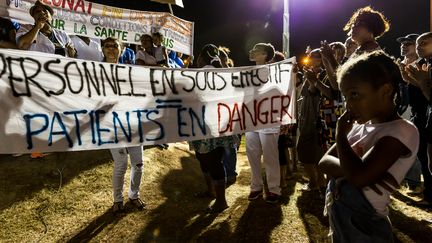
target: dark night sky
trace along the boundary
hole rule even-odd
[[[248,50],[257,42],[272,42],[278,51],[282,49],[283,9],[283,0],[183,0],[184,8],[173,6],[174,14],[183,19],[195,22],[194,52],[196,56],[201,48],[205,43],[212,43],[229,47],[232,51],[232,56],[237,66],[249,65],[248,57]],[[302,55],[307,45],[311,45],[312,48],[319,47],[320,40],[337,41],[344,41],[347,35],[341,30],[351,15],[356,9],[369,5],[385,14],[392,24],[390,32],[384,35],[378,42],[391,54],[397,56],[399,52],[398,45],[394,40],[398,37],[411,33],[422,33],[429,30],[429,1],[425,0],[290,0],[290,49],[291,55]],[[107,5],[131,9],[150,11],[169,11],[167,5],[139,0],[92,0]]]

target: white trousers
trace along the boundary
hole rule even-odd
[[[263,182],[261,170],[261,156],[263,156],[263,160],[266,173],[266,177],[269,191],[276,194],[281,195],[280,180],[280,170],[278,146],[278,133],[247,132],[245,135],[246,139],[246,153],[250,164],[252,176],[251,187],[251,191],[259,191],[263,190]]]
[[[113,186],[113,194],[114,202],[123,202],[123,193],[124,179],[127,168],[128,156],[128,152],[130,156],[131,165],[130,184],[128,195],[130,199],[135,199],[139,197],[139,190],[142,176],[143,166],[143,146],[135,146],[137,147],[118,148],[110,149],[114,162],[114,168],[112,180]]]

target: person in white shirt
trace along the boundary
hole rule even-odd
[[[255,200],[262,196],[264,187],[261,171],[261,156],[263,158],[268,188],[265,199],[269,203],[277,203],[281,194],[280,181],[280,169],[278,147],[278,140],[280,127],[277,126],[272,128],[268,128],[250,132],[246,132],[245,136],[246,140],[246,152],[251,168],[252,178],[248,200]],[[254,61],[258,65],[264,65],[273,59],[275,52],[274,48],[271,44],[263,43],[258,43],[250,50],[249,57],[250,61]]]
[[[140,39],[142,50],[139,50],[136,55],[136,64],[138,65],[151,66],[155,66],[157,65],[157,61],[155,57],[154,58],[153,47],[153,41],[151,36],[147,34],[143,34]]]
[[[38,1],[30,8],[29,12],[35,21],[35,25],[22,25],[18,31],[16,36],[18,48],[24,50],[38,51],[40,52],[56,54],[71,57],[76,57],[76,51],[70,38],[65,32],[53,28],[51,23],[54,12],[50,6],[46,5],[40,1]]]
[[[112,207],[112,212],[115,214],[124,212],[125,208],[123,202],[124,182],[125,176],[128,166],[128,158],[130,158],[131,167],[128,195],[131,205],[140,210],[144,209],[146,205],[140,198],[140,188],[143,171],[143,147],[139,144],[138,146],[122,147],[114,148],[110,149],[114,161],[114,165],[112,181],[113,189],[113,197],[114,203]],[[115,64],[118,64],[121,54],[122,44],[118,39],[111,37],[107,37],[103,42],[102,48],[104,56],[104,62]]]
[[[77,58],[80,59],[92,61],[101,61],[103,60],[103,56],[100,39],[86,37],[84,36],[71,36],[71,39],[75,48],[77,52]]]

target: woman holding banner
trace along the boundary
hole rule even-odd
[[[236,148],[238,141],[238,136],[226,136],[224,137],[212,138],[193,141],[189,143],[192,150],[194,150],[196,157],[200,163],[201,169],[205,177],[208,188],[208,190],[205,194],[210,195],[214,194],[216,199],[213,205],[209,207],[207,211],[210,213],[219,213],[228,208],[228,206],[225,195],[226,179],[226,172],[223,163],[223,159],[225,148]],[[221,67],[218,48],[215,45],[209,44],[204,46],[197,59],[197,68],[210,68]]]
[[[29,10],[30,15],[34,18],[35,24],[33,25],[21,25],[21,26],[16,34],[17,44],[18,48],[24,50],[38,51],[40,52],[56,54],[71,57],[76,57],[77,52],[73,46],[72,42],[68,35],[64,32],[53,28],[51,24],[52,20],[52,16],[54,13],[53,9],[49,6],[38,0]],[[46,155],[38,152],[33,152],[30,158],[40,158]]]
[[[132,147],[109,149],[114,160],[113,183],[113,190],[114,204],[112,208],[114,214],[116,213],[124,211],[123,198],[123,193],[124,177],[126,172],[128,159],[128,153],[130,156],[131,164],[130,185],[128,194],[131,204],[135,207],[141,210],[146,206],[139,196],[139,190],[142,176],[143,158],[143,146],[136,146]],[[104,61],[110,63],[118,63],[121,55],[122,45],[116,38],[109,37],[102,42],[103,44],[102,49],[104,56]]]
[[[277,203],[281,194],[280,181],[280,170],[278,146],[279,126],[271,128],[268,128],[250,132],[246,132],[245,136],[246,140],[246,152],[251,168],[252,176],[251,180],[250,193],[248,197],[248,200],[252,201],[262,197],[264,186],[261,170],[261,157],[263,157],[268,188],[265,199],[269,203]],[[270,62],[273,58],[275,54],[275,48],[269,43],[257,43],[249,53],[249,59],[259,65],[264,65]]]

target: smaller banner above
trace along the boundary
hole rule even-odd
[[[102,39],[109,37],[114,37],[126,43],[140,44],[140,36],[144,34],[151,34],[159,31],[164,37],[162,45],[169,49],[189,55],[193,55],[193,46],[194,26],[193,22],[186,21],[175,16],[169,13],[140,11],[119,8],[98,4],[82,0],[42,0],[43,3],[52,7],[54,11],[52,26],[71,35],[79,35]],[[23,24],[34,24],[34,20],[29,13],[29,9],[35,4],[36,0],[7,0],[5,1],[0,1],[0,16],[12,18]]]

